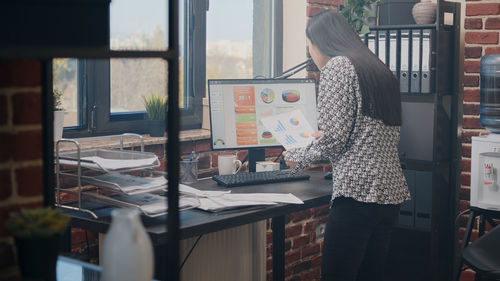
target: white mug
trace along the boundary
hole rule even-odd
[[[237,159],[236,155],[219,155],[218,158],[218,167],[219,175],[226,175],[235,174],[240,170],[242,166],[242,162],[241,161]]]

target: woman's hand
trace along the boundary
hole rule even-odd
[[[297,162],[289,161],[285,161],[287,166],[290,168],[294,168],[297,164]],[[283,157],[285,157],[287,153],[287,151],[283,151],[282,153]]]
[[[321,130],[317,131],[311,134],[311,136],[312,136],[317,139],[321,138],[324,134],[325,133]]]

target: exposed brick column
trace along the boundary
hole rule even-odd
[[[338,11],[339,6],[344,4],[344,0],[307,0],[308,4],[307,11],[307,15],[309,18],[314,16],[324,10],[331,10]],[[315,65],[307,67],[307,73],[306,78],[315,78],[318,83],[319,81],[319,71]],[[306,57],[310,58],[309,52]]]
[[[461,163],[461,186],[459,195],[460,203],[460,211],[464,211],[470,203],[470,182],[471,160],[471,137],[489,133],[479,125],[479,109],[480,95],[479,84],[480,60],[483,55],[494,53],[500,53],[499,37],[500,25],[500,3],[497,1],[481,1],[468,1],[465,3],[466,7],[466,12],[464,22],[465,33],[464,66],[464,73],[463,88],[464,92],[462,144],[463,152]],[[468,216],[464,214],[459,221],[459,247],[465,231],[465,227]],[[474,275],[472,271],[467,271],[462,274],[461,280],[472,280]],[[478,230],[476,224],[471,240],[476,239]]]
[[[43,205],[42,145],[41,86],[41,62],[33,60],[5,60],[0,62],[0,280],[15,280],[19,278],[15,262],[15,250],[12,237],[7,234],[4,225],[11,212],[16,211],[22,208],[39,207]]]

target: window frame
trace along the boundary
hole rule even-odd
[[[147,133],[148,129],[146,111],[141,111],[118,113],[111,113],[110,102],[110,59],[78,59],[77,85],[78,94],[78,126],[65,127],[62,135],[66,138],[87,137],[128,133],[137,133],[142,134]],[[184,53],[187,54],[183,57],[184,73],[184,108],[180,109],[180,126],[181,130],[201,128],[202,120],[202,100],[205,95],[205,57],[206,49],[205,40],[206,36],[205,25],[207,2],[190,0],[185,2],[184,13]],[[165,59],[159,55],[159,59]]]
[[[86,59],[78,61],[77,85],[78,93],[78,126],[64,127],[63,137],[67,138],[88,137],[126,133],[137,133],[142,134],[147,133],[148,124],[145,111],[140,111],[121,113],[110,113],[110,64],[109,59]],[[209,0],[203,1],[187,0],[184,9],[184,50],[183,67],[185,99],[185,108],[180,109],[180,130],[201,129],[202,121],[202,102],[206,92],[206,14],[209,8]],[[270,77],[282,72],[283,36],[283,0],[274,0],[268,3],[272,11],[271,28],[266,33],[258,36],[265,36],[271,40],[265,42],[264,46],[268,51],[269,65],[259,69]],[[166,59],[158,54],[157,58]],[[156,56],[147,56],[151,59]],[[263,58],[253,58],[258,60]]]

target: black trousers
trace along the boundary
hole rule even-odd
[[[385,205],[373,203],[363,203],[347,197],[334,198],[326,226],[322,257],[322,281],[362,281],[366,280],[375,281],[383,280],[384,269],[390,243],[392,229],[399,212],[400,205]]]

